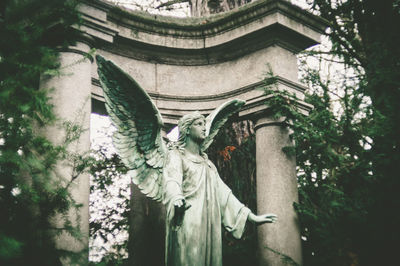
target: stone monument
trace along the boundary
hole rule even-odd
[[[258,227],[260,265],[284,265],[280,256],[265,248],[267,246],[289,256],[301,265],[301,242],[297,219],[292,204],[298,199],[295,166],[295,159],[285,155],[281,149],[289,143],[287,131],[282,123],[272,119],[273,115],[264,103],[267,97],[258,88],[262,86],[262,79],[269,65],[277,79],[277,88],[295,93],[300,100],[296,103],[306,114],[311,107],[301,101],[305,87],[298,82],[296,53],[318,43],[327,26],[325,21],[283,0],[260,0],[231,11],[204,18],[172,18],[138,12],[128,12],[101,0],[85,0],[81,6],[83,24],[79,29],[83,36],[76,46],[62,52],[60,58],[62,66],[78,58],[84,58],[91,48],[96,48],[97,53],[113,61],[145,88],[162,115],[167,129],[177,124],[179,118],[189,112],[197,110],[203,115],[207,115],[223,103],[235,98],[243,99],[247,103],[239,112],[239,119],[252,119],[256,124],[257,198],[258,212],[263,213],[268,210],[275,211],[280,221],[272,226],[262,225]],[[54,86],[61,116],[68,118],[75,112],[71,109],[64,114],[64,106],[71,107],[91,97],[86,116],[91,112],[105,114],[104,98],[97,73],[97,65],[88,59],[75,66],[72,75],[58,77],[51,81]],[[140,244],[146,242],[146,224],[153,222],[161,226],[163,221],[154,221],[150,215],[160,207],[142,197],[134,187],[132,205],[132,247],[142,249],[132,254],[138,265],[146,265],[140,262],[142,256],[148,258],[147,250]],[[74,194],[81,199],[84,206],[81,217],[87,217],[89,184],[82,180]],[[89,140],[86,136],[81,141],[82,147],[89,148]],[[82,228],[88,228],[88,220],[82,219]],[[89,128],[87,118],[84,127]]]

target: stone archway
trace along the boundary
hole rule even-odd
[[[92,48],[96,48],[97,53],[116,63],[146,89],[163,115],[166,123],[175,124],[180,116],[189,111],[197,110],[206,114],[228,99],[239,98],[247,101],[245,108],[239,113],[239,117],[255,121],[257,152],[257,199],[260,212],[273,209],[279,216],[279,222],[273,229],[262,226],[259,229],[259,247],[261,258],[260,265],[284,265],[278,256],[264,247],[268,246],[291,257],[301,265],[301,250],[300,233],[292,203],[297,200],[297,189],[295,167],[295,159],[283,156],[281,148],[288,143],[288,134],[279,121],[273,121],[265,103],[266,96],[257,88],[261,86],[261,81],[269,66],[278,78],[277,87],[295,93],[301,100],[305,88],[298,81],[297,53],[319,42],[320,35],[324,32],[327,25],[323,20],[283,0],[260,0],[244,6],[240,9],[203,18],[190,18],[182,19],[158,16],[137,12],[127,12],[100,0],[87,0],[81,6],[84,22],[80,29],[84,37],[76,46],[62,53],[61,58],[83,57]],[[65,112],[62,106],[71,106],[71,102],[81,101],[86,97],[91,97],[91,111],[104,114],[103,95],[99,85],[95,63],[85,59],[83,64],[75,69],[73,75],[52,81],[56,91],[62,91],[55,97],[62,97],[62,102],[58,107],[60,115],[66,118],[71,118],[73,112]],[[82,210],[82,217],[88,217],[88,184],[83,182],[75,193],[86,206]],[[307,113],[310,107],[300,100],[297,104]],[[89,139],[85,138],[81,141],[89,144]],[[84,228],[88,228],[88,221],[84,221]],[[75,90],[82,92],[77,94]]]

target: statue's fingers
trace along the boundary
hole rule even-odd
[[[265,219],[272,219],[273,217],[267,214],[265,214],[261,216]]]
[[[275,216],[267,216],[266,218],[267,222],[272,223],[276,222],[277,221],[277,217]]]
[[[182,200],[178,200],[173,204],[178,207],[184,206],[183,205],[183,201]]]

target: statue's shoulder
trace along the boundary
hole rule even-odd
[[[204,160],[207,164],[210,167],[216,171],[217,171],[217,169],[213,162],[209,159],[207,154],[204,152],[202,152],[201,156],[202,156]]]

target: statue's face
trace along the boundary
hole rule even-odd
[[[190,126],[188,134],[190,138],[199,143],[203,141],[206,137],[206,126],[205,119],[203,118],[198,118],[200,119],[196,119]]]

